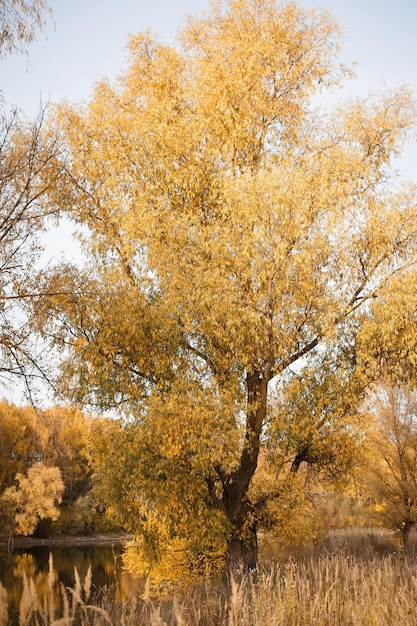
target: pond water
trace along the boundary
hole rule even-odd
[[[23,550],[15,549],[12,553],[0,552],[0,581],[7,591],[9,618],[12,623],[18,623],[19,608],[24,586],[24,580],[33,580],[39,600],[42,604],[44,596],[50,594],[51,582],[58,604],[61,598],[60,583],[67,587],[74,588],[76,581],[75,567],[82,585],[91,566],[91,591],[93,595],[105,586],[115,601],[123,601],[140,592],[140,582],[133,580],[129,574],[123,571],[121,556],[122,546],[118,544],[107,545],[103,546],[91,546],[87,545],[67,547],[58,547],[38,546]]]

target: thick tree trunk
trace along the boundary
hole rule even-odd
[[[251,480],[257,468],[260,445],[260,436],[266,413],[266,406],[268,379],[260,372],[256,371],[247,375],[247,415],[245,440],[241,455],[239,467],[231,475],[224,477],[223,486],[222,506],[228,517],[232,530],[228,545],[226,564],[228,571],[237,572],[251,571],[256,568],[258,557],[257,532],[257,522],[254,507],[249,501],[247,495]]]
[[[251,528],[245,527],[243,534],[238,530],[233,533],[228,543],[226,562],[227,572],[231,573],[234,575],[248,573],[256,569],[258,558],[258,549],[256,525]]]
[[[258,557],[257,530],[257,521],[253,505],[246,498],[246,490],[243,494],[238,484],[235,481],[226,492],[229,496],[227,505],[224,507],[231,526],[231,534],[228,542],[226,560],[226,565],[227,571],[234,573],[248,571],[256,568]],[[223,499],[224,504],[226,499]]]
[[[403,528],[401,530],[401,535],[403,544],[403,548],[405,552],[408,552],[410,541],[410,537],[411,531],[414,525],[414,522],[408,519],[407,518],[404,522]]]

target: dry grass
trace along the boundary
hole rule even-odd
[[[185,597],[177,597],[170,601],[158,601],[151,599],[146,588],[144,598],[135,598],[122,604],[116,604],[104,590],[96,598],[90,599],[91,578],[88,572],[84,582],[76,575],[74,588],[65,589],[61,586],[61,601],[57,607],[52,585],[60,585],[52,576],[49,596],[40,601],[30,580],[26,581],[21,601],[19,626],[143,626],[391,626],[396,623],[405,626],[417,626],[417,560],[391,551],[392,545],[377,533],[372,538],[364,533],[350,537],[350,550],[346,550],[347,538],[336,534],[315,553],[306,553],[298,559],[287,557],[279,563],[259,571],[258,576],[231,581],[230,586],[201,584]],[[0,626],[6,626],[7,622],[4,611],[0,607]],[[366,551],[373,542],[380,545],[381,553],[373,546],[373,556]],[[4,590],[0,587],[0,597],[5,603]]]

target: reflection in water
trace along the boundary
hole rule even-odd
[[[52,548],[45,546],[36,547],[23,551],[16,550],[10,554],[0,552],[0,581],[7,590],[10,618],[16,621],[19,611],[19,606],[23,591],[25,580],[33,580],[38,598],[41,604],[44,596],[48,596],[53,590],[57,607],[61,602],[60,582],[66,587],[74,588],[79,576],[79,582],[89,584],[89,571],[91,567],[91,595],[96,593],[105,586],[112,594],[115,601],[119,602],[125,600],[139,592],[139,582],[135,581],[122,569],[120,544],[109,546],[87,546],[64,548]]]

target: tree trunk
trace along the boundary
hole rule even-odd
[[[248,572],[256,568],[258,557],[257,532],[257,522],[254,505],[248,500],[247,494],[252,478],[257,468],[260,445],[260,436],[266,413],[266,406],[268,379],[261,372],[255,371],[247,375],[247,415],[245,440],[241,455],[239,466],[231,475],[223,478],[223,487],[222,506],[227,515],[232,528],[227,551],[226,564],[228,572]]]
[[[227,546],[226,565],[227,572],[235,575],[249,573],[256,569],[258,558],[258,545],[257,540],[256,523],[251,527],[247,526],[242,530],[235,529],[232,534]]]
[[[404,522],[403,528],[401,530],[401,534],[403,545],[404,552],[407,552],[409,547],[411,531],[414,524],[414,522],[408,519],[407,518]]]

